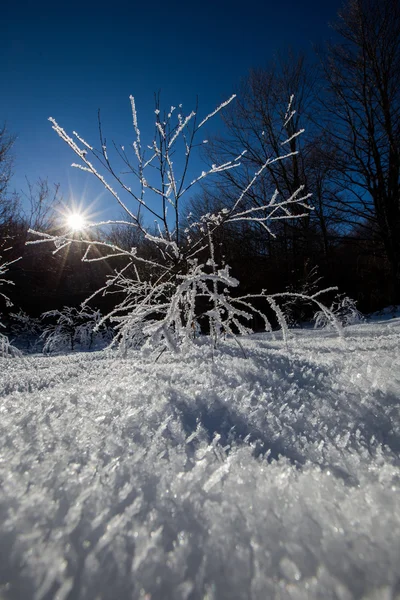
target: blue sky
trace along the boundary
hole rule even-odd
[[[73,196],[78,200],[86,190],[86,202],[90,202],[100,189],[86,175],[71,168],[74,156],[52,130],[47,118],[52,115],[68,132],[75,130],[90,142],[97,142],[97,109],[101,108],[106,137],[126,145],[132,141],[129,95],[135,95],[140,122],[152,124],[154,91],[161,90],[163,106],[182,103],[188,113],[198,97],[201,114],[205,114],[230,95],[251,67],[263,66],[278,52],[290,47],[311,52],[313,43],[321,43],[332,35],[327,23],[333,20],[341,3],[337,0],[314,1],[310,0],[277,2],[247,0],[242,2],[206,1],[194,3],[172,0],[168,2],[82,2],[77,3],[9,2],[2,8],[2,31],[0,39],[0,74],[2,85],[0,97],[0,122],[6,121],[9,129],[19,136],[14,148],[16,159],[12,187],[18,190],[25,187],[25,176],[33,182],[40,177],[48,177],[50,182],[60,183],[66,202]],[[103,209],[112,201],[103,196],[100,204]]]

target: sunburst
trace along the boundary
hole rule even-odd
[[[86,220],[82,212],[72,212],[66,216],[66,224],[68,228],[74,232],[78,232],[83,230],[84,229],[86,224]]]

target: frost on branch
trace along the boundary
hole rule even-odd
[[[103,286],[85,302],[84,306],[96,296],[115,294],[122,298],[109,313],[96,324],[95,331],[108,320],[116,327],[117,335],[114,341],[124,353],[128,348],[142,346],[149,348],[158,347],[176,350],[197,337],[199,332],[208,333],[215,348],[225,336],[233,336],[240,346],[240,336],[252,332],[255,321],[270,332],[272,326],[266,315],[271,309],[286,338],[288,330],[287,320],[280,304],[288,301],[288,293],[270,296],[264,292],[254,295],[240,296],[238,281],[230,275],[229,266],[216,263],[215,234],[228,224],[250,223],[264,230],[265,235],[275,236],[271,225],[274,221],[298,219],[308,215],[310,210],[309,197],[300,186],[290,197],[281,197],[277,191],[262,205],[252,201],[252,189],[263,182],[273,164],[290,158],[298,152],[288,152],[268,157],[230,204],[219,211],[207,213],[183,226],[184,200],[198,183],[232,169],[240,169],[243,154],[221,164],[211,164],[196,176],[189,175],[193,149],[207,142],[202,131],[199,143],[195,136],[212,118],[234,100],[234,95],[206,116],[199,118],[197,108],[185,116],[180,105],[163,112],[157,102],[154,114],[154,138],[143,145],[135,101],[131,95],[132,129],[131,139],[127,145],[108,144],[104,135],[99,113],[99,150],[75,131],[72,137],[51,117],[52,127],[80,160],[72,166],[90,173],[101,182],[125,215],[123,220],[88,224],[78,242],[87,247],[82,260],[89,262],[119,257],[127,259],[124,267],[116,269]],[[101,225],[123,226],[137,232],[141,242],[129,248],[121,244],[93,240],[93,230]],[[67,234],[60,236],[31,231],[38,238],[30,243],[50,243],[55,245],[55,252],[77,240]],[[323,312],[330,321],[336,321],[331,312],[320,304],[318,292],[310,296],[298,293],[295,298],[313,304]],[[285,129],[295,113],[291,97],[284,121]],[[302,133],[291,133],[291,138],[282,142],[281,147],[286,148],[293,137]]]
[[[7,261],[4,259],[2,254],[0,254],[0,286],[7,285],[13,285],[13,282],[9,280],[4,277],[8,270],[10,265],[17,261],[16,260],[12,261]],[[12,306],[12,302],[6,294],[0,291],[0,297],[5,303],[7,307]],[[6,252],[10,248],[3,248],[5,249],[0,248],[0,252]]]

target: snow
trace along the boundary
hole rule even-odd
[[[0,359],[0,598],[30,600],[123,599],[341,599],[364,598],[368,600],[400,598],[400,318],[347,327],[342,341],[331,331],[296,330],[286,344],[269,333],[240,338],[245,355],[234,341],[227,341],[215,354],[206,342],[181,355],[146,356],[134,351],[126,358],[99,352],[66,355]]]
[[[400,318],[400,305],[392,305],[381,310],[373,313],[367,316],[368,321],[372,322],[376,321],[380,321]]]

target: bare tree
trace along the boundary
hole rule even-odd
[[[16,138],[8,130],[5,123],[0,128],[0,227],[1,229],[0,234],[3,238],[6,237],[5,231],[11,222],[19,219],[21,214],[21,206],[20,199],[16,193],[9,193],[9,186],[12,175],[12,169],[14,160],[13,147]]]
[[[12,152],[12,148],[16,138],[8,131],[6,124],[3,124],[0,128],[0,203],[7,190],[12,174],[13,157]]]
[[[325,70],[330,96],[324,98],[330,123],[332,143],[336,145],[343,190],[342,208],[354,220],[378,231],[382,241],[391,270],[392,290],[392,303],[400,303],[400,5],[398,0],[350,0],[339,14],[334,26],[341,39],[338,44],[330,46],[325,63]]]
[[[332,184],[331,172],[337,167],[329,146],[328,137],[318,122],[319,103],[318,98],[320,90],[317,68],[306,60],[305,55],[290,53],[278,57],[263,69],[252,70],[242,83],[238,94],[239,100],[226,111],[223,116],[228,132],[224,138],[211,140],[208,151],[213,160],[226,160],[241,148],[247,149],[242,161],[248,170],[223,172],[219,178],[223,181],[215,194],[219,199],[237,193],[251,177],[251,173],[269,158],[281,151],[283,142],[289,137],[288,149],[292,152],[290,159],[271,164],[267,170],[269,175],[252,187],[249,196],[252,202],[262,204],[267,196],[275,189],[284,194],[290,194],[302,184],[306,193],[312,193],[311,203],[313,207],[306,218],[289,220],[273,225],[278,241],[274,244],[264,236],[265,243],[271,250],[275,247],[280,256],[285,256],[288,264],[302,257],[306,260],[311,252],[328,258],[330,245],[330,237],[336,226],[336,186]],[[291,119],[285,121],[283,107],[285,98],[294,95]],[[258,239],[260,232],[254,231],[253,239]]]
[[[5,275],[8,271],[10,266],[16,260],[10,257],[11,242],[11,226],[13,221],[19,213],[19,199],[14,195],[10,197],[7,194],[9,184],[12,173],[12,166],[13,162],[12,149],[15,139],[9,132],[5,124],[0,129],[0,288],[6,284],[13,284]],[[8,296],[2,291],[0,291],[0,300],[7,306],[11,306],[12,304]],[[0,343],[0,354],[4,353],[4,343],[5,337],[1,334]],[[1,310],[0,308],[0,327],[1,325]]]
[[[60,191],[60,185],[56,184],[50,186],[47,178],[40,178],[33,184],[26,178],[28,191],[24,194],[28,208],[25,218],[26,219],[28,228],[47,230],[55,226],[56,212],[62,206],[62,197]]]

